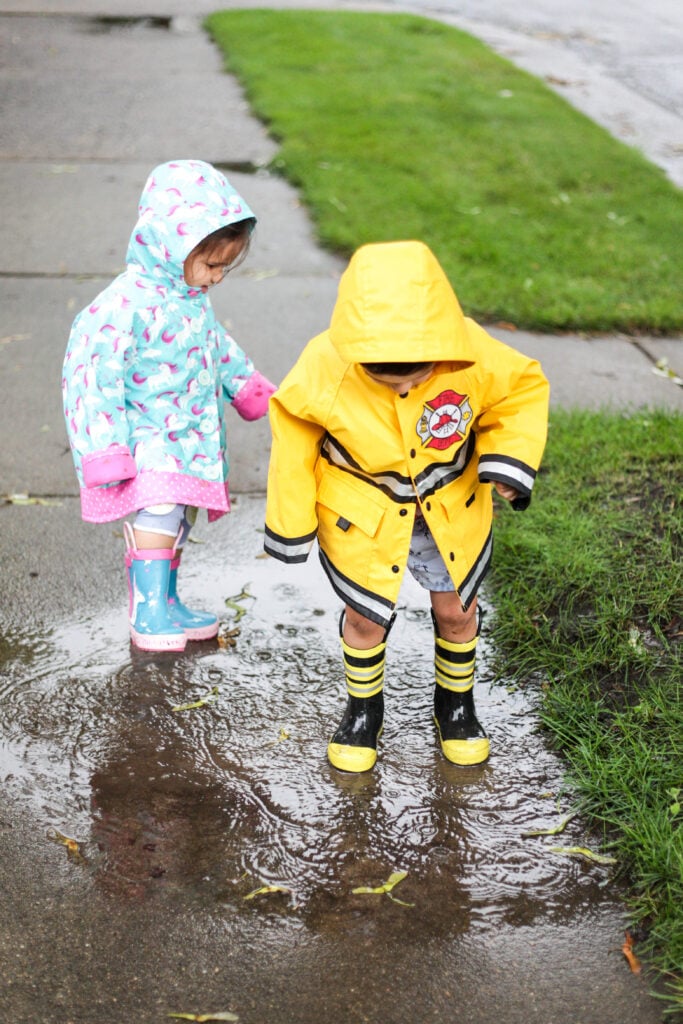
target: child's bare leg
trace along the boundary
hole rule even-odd
[[[175,537],[170,537],[164,534],[160,534],[145,530],[135,529],[134,531],[136,544],[137,548],[143,550],[169,549],[173,548],[175,541]]]

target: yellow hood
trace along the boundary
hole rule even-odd
[[[424,243],[415,240],[364,245],[355,253],[341,279],[329,331],[330,340],[342,359],[349,362],[400,362],[457,360],[470,358],[465,321],[457,299],[437,259]]]

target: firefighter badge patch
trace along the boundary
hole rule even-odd
[[[464,440],[473,415],[468,398],[451,390],[445,390],[424,405],[423,412],[416,426],[416,431],[421,440],[423,446],[444,450],[454,444]]]

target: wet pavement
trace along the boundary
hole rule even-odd
[[[240,496],[232,516],[201,530],[185,556],[185,599],[222,612],[227,628],[239,628],[234,647],[194,643],[184,655],[144,654],[127,644],[123,578],[116,603],[89,580],[78,611],[44,629],[15,629],[5,642],[0,700],[0,775],[7,801],[0,823],[3,930],[0,943],[3,1001],[15,1021],[79,1022],[161,1021],[171,1012],[233,1011],[242,1022],[315,1024],[330,1017],[349,1022],[462,1021],[561,1024],[660,1020],[644,979],[630,975],[620,952],[624,923],[611,868],[554,853],[553,846],[599,846],[577,818],[558,837],[525,837],[523,833],[554,828],[573,810],[562,767],[539,732],[532,693],[490,682],[485,623],[477,690],[480,715],[490,731],[494,753],[488,766],[463,772],[442,759],[431,719],[431,629],[422,589],[406,580],[388,656],[386,725],[379,764],[372,774],[346,777],[326,764],[326,742],[343,706],[336,622],[339,609],[317,563],[287,568],[262,557],[262,498]],[[380,887],[395,870],[408,872],[391,895],[352,893],[359,886]],[[105,526],[103,569],[118,565],[120,539]],[[281,886],[286,892],[245,898],[263,885]],[[208,697],[200,709],[172,710]],[[226,597],[245,610],[239,622]],[[77,841],[72,851],[58,836]]]
[[[145,655],[128,645],[120,526],[83,526],[61,416],[59,373],[71,318],[120,267],[141,186],[155,162],[193,154],[223,165],[261,217],[250,260],[215,294],[215,309],[265,373],[279,381],[307,338],[326,325],[342,263],[318,248],[294,189],[260,169],[277,151],[198,26],[207,3],[154,2],[139,19],[139,3],[65,0],[0,4],[4,107],[0,151],[5,246],[0,254],[0,432],[0,494],[27,493],[44,504],[1,504],[3,593],[0,609],[0,1004],[6,1019],[21,1024],[155,1024],[174,1012],[234,1012],[244,1024],[316,1024],[331,1017],[347,1024],[466,1021],[476,1024],[652,1024],[662,1018],[645,976],[632,976],[621,953],[625,916],[613,868],[552,852],[554,846],[599,846],[578,817],[554,837],[523,834],[555,827],[573,810],[573,798],[538,726],[533,691],[492,683],[485,622],[476,698],[494,745],[490,764],[464,773],[442,760],[431,719],[432,639],[424,592],[406,579],[388,650],[386,731],[378,767],[370,776],[346,777],[328,767],[325,744],[343,709],[336,601],[314,556],[306,566],[285,567],[261,556],[268,426],[230,419],[235,512],[210,528],[202,521],[184,559],[184,599],[212,609],[239,631],[233,647],[194,643],[184,655]],[[656,358],[678,359],[679,339],[553,338],[494,331],[543,361],[558,405],[683,406],[681,389],[651,372]],[[442,6],[439,16],[478,19],[480,31],[520,31],[488,7]],[[381,886],[395,870],[407,873],[391,894],[353,894],[358,886]],[[555,43],[576,51],[576,36],[558,22]],[[224,602],[246,590],[241,622]],[[264,884],[287,890],[244,899]],[[541,42],[544,16],[527,36]],[[206,697],[201,708],[173,711]]]

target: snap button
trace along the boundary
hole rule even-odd
[[[415,449],[411,449],[410,452],[410,457],[413,458],[415,457],[416,453]]]
[[[454,561],[455,559],[454,553],[452,552],[450,552],[449,557],[451,561]]]
[[[403,508],[401,508],[399,514],[401,516],[406,516],[407,514],[407,509]]]
[[[211,375],[208,370],[204,368],[199,373],[197,379],[200,384],[205,386],[211,383]]]
[[[397,565],[393,565],[392,568],[392,572],[397,573],[399,572],[399,566]]]
[[[431,509],[431,503],[427,501],[426,506],[427,511],[430,511]]]

